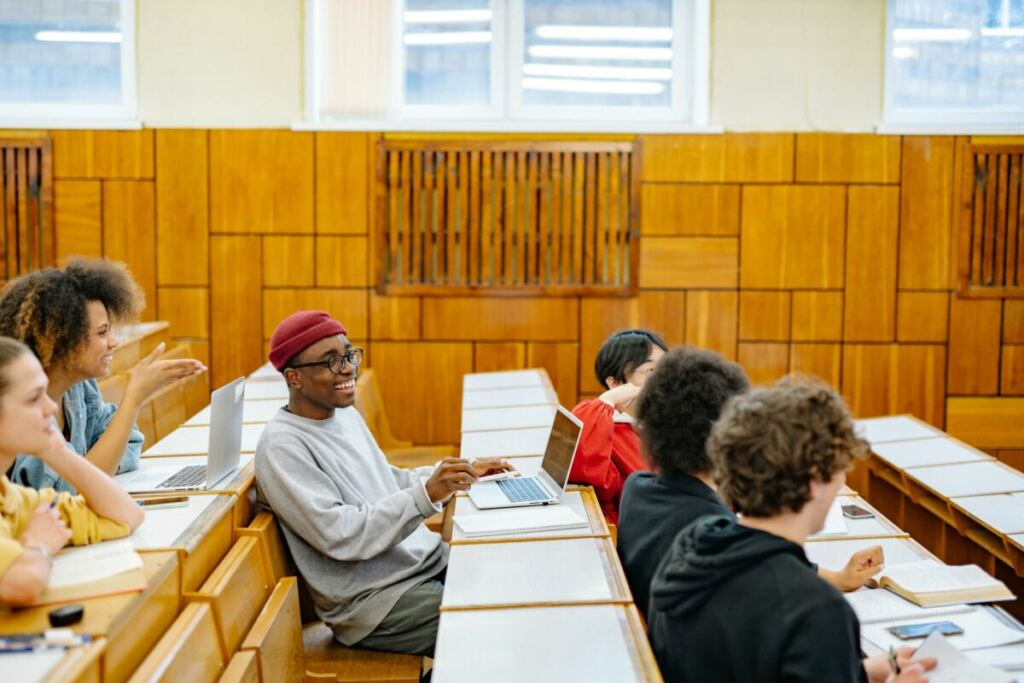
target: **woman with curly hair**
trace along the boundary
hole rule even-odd
[[[580,402],[572,411],[584,424],[578,447],[570,473],[570,481],[592,486],[609,523],[617,523],[620,498],[624,481],[632,473],[647,467],[640,450],[640,444],[633,427],[633,408],[638,393],[659,359],[669,349],[664,340],[656,333],[643,329],[627,329],[611,335],[602,345],[595,360],[595,375],[606,390],[595,399]]]
[[[204,368],[200,362],[190,359],[158,361],[165,345],[161,344],[132,371],[120,408],[104,402],[96,380],[110,375],[113,350],[119,345],[111,326],[135,321],[144,304],[144,296],[124,264],[102,259],[71,259],[64,269],[50,268],[32,272],[11,281],[0,294],[0,333],[22,341],[35,353],[49,378],[48,394],[58,407],[54,418],[69,447],[108,475],[137,469],[143,438],[135,425],[141,405],[158,390],[172,382],[201,372]],[[74,491],[74,486],[40,459],[19,456],[8,474],[12,482],[31,487]]]

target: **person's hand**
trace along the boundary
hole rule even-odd
[[[927,683],[928,679],[924,672],[927,670],[919,661],[900,669],[900,674],[891,673],[885,683]],[[934,663],[933,666],[928,668],[934,668]]]
[[[641,388],[630,383],[625,383],[606,391],[599,396],[599,399],[612,406],[616,411],[633,414],[635,408],[635,402]]]
[[[857,551],[852,555],[844,568],[837,573],[838,587],[845,592],[850,592],[862,587],[870,579],[879,573],[884,566],[884,554],[881,546],[873,546]]]
[[[205,370],[205,366],[196,359],[183,359],[157,360],[167,346],[161,342],[149,355],[144,358],[133,368],[126,392],[132,394],[140,404],[144,402],[163,387],[176,381],[190,377],[200,373]]]
[[[514,467],[512,467],[506,459],[481,459],[473,462],[472,466],[477,476],[479,477],[511,471],[514,471]]]
[[[478,476],[472,464],[462,458],[448,457],[443,459],[425,485],[428,497],[434,503],[444,502],[456,492],[466,490],[477,480]]]
[[[896,649],[896,661],[900,674],[893,673],[887,655],[884,654],[864,659],[863,664],[870,683],[918,683],[928,680],[924,673],[937,667],[937,660],[930,658],[912,661],[916,648],[912,646],[905,646]]]
[[[63,520],[58,510],[50,507],[50,503],[42,503],[35,510],[30,517],[25,529],[19,538],[19,542],[24,546],[39,546],[43,548],[52,556],[65,546],[71,537],[72,533]]]

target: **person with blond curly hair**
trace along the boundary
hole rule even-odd
[[[194,359],[156,360],[165,351],[162,343],[133,370],[120,406],[104,402],[97,381],[110,375],[113,350],[119,345],[114,326],[134,322],[144,306],[144,294],[123,263],[100,259],[74,258],[63,269],[48,268],[28,273],[10,282],[0,294],[0,333],[24,342],[39,359],[49,379],[47,392],[58,408],[53,417],[69,448],[109,475],[138,469],[143,437],[135,425],[141,405],[165,385],[203,371],[203,365]],[[75,492],[75,487],[41,459],[19,456],[6,474],[12,482],[25,486]]]

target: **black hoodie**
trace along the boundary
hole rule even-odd
[[[652,582],[649,615],[649,635],[665,681],[689,683],[813,682],[844,683],[867,680],[859,655],[859,626],[855,613],[838,591],[818,576],[800,546],[775,535],[743,526],[730,516],[704,517],[679,533],[659,567]]]

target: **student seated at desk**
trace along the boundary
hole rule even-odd
[[[902,674],[892,672],[886,655],[860,660],[859,623],[853,609],[836,589],[817,576],[803,549],[806,538],[822,529],[831,504],[845,481],[845,473],[854,457],[864,457],[868,444],[854,434],[853,423],[838,394],[822,384],[783,382],[772,388],[758,389],[731,399],[713,428],[707,449],[720,494],[741,516],[726,515],[703,517],[675,537],[652,582],[648,634],[665,680],[722,683],[757,681],[901,682],[924,681],[923,669],[935,667],[935,660],[910,664],[913,648],[901,648],[896,659]]]
[[[433,654],[448,550],[441,538],[423,525],[457,491],[466,490],[482,474],[509,469],[503,461],[469,461],[446,457],[438,466],[407,470],[390,466],[354,405],[357,369],[362,359],[362,350],[352,346],[342,325],[323,311],[298,311],[281,322],[271,337],[270,362],[282,373],[289,387],[289,402],[268,422],[256,448],[255,465],[258,497],[280,520],[286,540],[299,571],[309,586],[320,617],[333,629],[336,639],[346,645],[418,655]]]
[[[629,329],[612,334],[602,345],[595,360],[595,375],[606,391],[595,399],[580,402],[572,411],[584,424],[569,478],[571,482],[592,486],[607,520],[614,525],[618,520],[620,498],[624,481],[633,472],[647,468],[633,424],[633,413],[638,393],[660,357],[669,349],[660,335],[644,329]]]
[[[72,259],[64,269],[48,268],[29,273],[11,281],[0,295],[0,333],[21,340],[36,354],[49,378],[48,396],[59,405],[54,420],[72,450],[109,475],[138,469],[143,437],[135,425],[141,405],[165,385],[203,371],[202,363],[193,359],[156,360],[164,350],[163,343],[134,368],[120,406],[103,402],[97,381],[110,375],[113,350],[119,345],[111,325],[134,321],[144,304],[142,292],[122,263],[105,260]],[[19,455],[8,475],[13,482],[36,488],[50,487],[74,493],[74,486],[40,459]]]
[[[140,507],[106,475],[86,460],[69,451],[61,434],[53,425],[52,416],[58,407],[46,393],[47,377],[39,362],[26,346],[10,338],[0,336],[0,472],[5,471],[14,461],[16,454],[26,452],[37,453],[39,458],[82,493],[76,496],[49,488],[37,490],[13,484],[0,474],[0,605],[21,606],[34,603],[47,586],[54,555],[68,543],[80,545],[126,536],[141,524],[144,515]]]
[[[671,350],[663,356],[647,380],[636,402],[637,425],[645,452],[654,472],[641,471],[630,476],[625,483],[620,510],[617,547],[635,601],[642,614],[647,615],[650,584],[656,569],[676,535],[687,526],[706,515],[733,515],[716,492],[706,448],[707,439],[726,402],[749,388],[749,381],[741,366],[707,350],[684,347]],[[856,590],[881,570],[883,562],[881,546],[874,546],[855,553],[840,573],[818,567],[818,574],[842,591]]]

